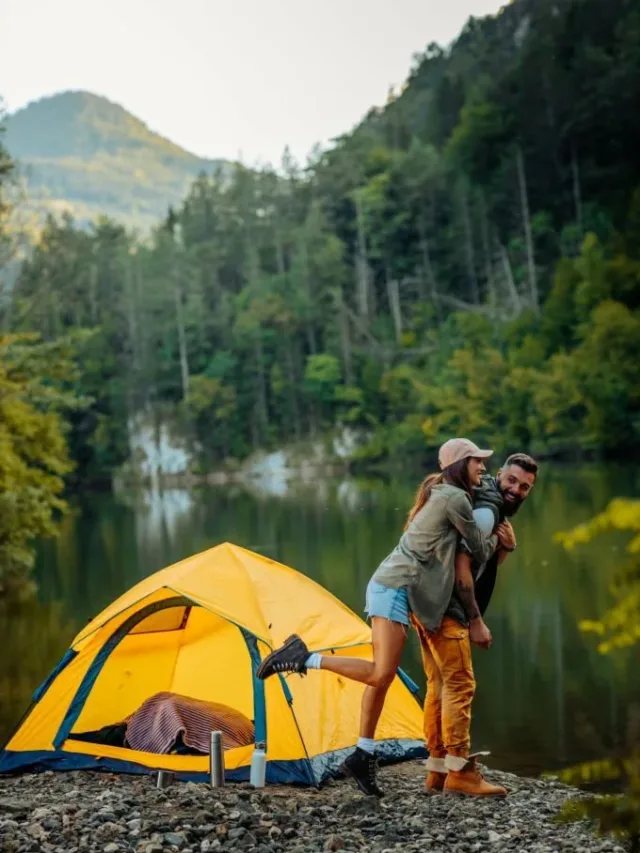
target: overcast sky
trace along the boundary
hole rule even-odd
[[[200,156],[234,158],[241,155],[246,163],[277,162],[286,143],[302,162],[315,143],[325,144],[357,123],[371,106],[385,103],[389,86],[400,86],[408,74],[414,53],[421,52],[431,40],[447,45],[458,33],[470,15],[494,14],[503,3],[493,0],[177,0],[0,0],[0,94],[10,112],[44,95],[67,89],[87,89],[121,104],[157,131]]]

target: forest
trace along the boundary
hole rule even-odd
[[[198,450],[197,469],[203,472],[307,437],[320,438],[347,426],[362,436],[354,464],[362,467],[426,461],[444,438],[460,433],[502,449],[525,449],[540,455],[628,455],[638,448],[640,433],[640,37],[640,8],[629,0],[515,0],[495,16],[471,20],[449,48],[431,44],[415,59],[404,87],[328,148],[299,165],[286,150],[278,167],[257,170],[241,165],[197,177],[181,204],[171,208],[147,235],[102,216],[89,228],[65,216],[49,218],[0,303],[3,361],[0,383],[41,389],[19,405],[47,415],[49,438],[67,449],[32,461],[38,473],[45,469],[63,489],[108,484],[129,454],[129,425],[134,414],[149,408],[176,416]],[[8,192],[13,165],[4,148],[0,160],[0,242],[4,258],[12,253]],[[14,413],[14,431],[22,430],[23,409]]]

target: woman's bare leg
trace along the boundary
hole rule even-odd
[[[363,694],[361,708],[360,737],[370,739],[374,738],[377,725],[382,712],[388,690],[397,672],[407,636],[407,627],[399,623],[388,620],[381,617],[372,617],[372,632],[374,661],[378,666],[378,684],[374,686],[368,685]]]
[[[377,760],[373,743],[376,727],[383,708],[387,692],[397,672],[407,635],[406,626],[380,617],[373,617],[372,622],[373,655],[374,659],[371,672],[367,673],[368,682],[362,698],[361,713],[360,735],[356,749],[348,756],[343,765],[343,770],[355,780],[361,791],[370,796],[383,796],[383,792],[377,784],[376,775]],[[322,657],[322,667],[345,674],[345,668],[337,666],[339,657],[328,658]]]
[[[382,617],[372,617],[373,661],[335,655],[321,655],[321,669],[333,672],[349,679],[361,682],[375,689],[383,689],[385,695],[397,671],[406,639],[406,626]]]
[[[367,685],[362,698],[361,711],[360,738],[373,739],[388,690],[397,672],[407,636],[407,626],[382,617],[372,617],[372,629],[373,661],[334,655],[321,655],[320,668]]]

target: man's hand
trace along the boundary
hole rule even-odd
[[[471,620],[469,628],[470,634],[470,641],[484,649],[489,649],[492,642],[492,637],[491,633],[481,617]]]
[[[508,551],[513,551],[516,546],[516,539],[515,532],[510,522],[505,520],[497,527],[496,532],[500,545]]]

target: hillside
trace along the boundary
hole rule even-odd
[[[17,160],[26,183],[28,203],[33,208],[57,212],[68,210],[79,220],[85,222],[103,214],[145,229],[165,214],[169,204],[179,202],[184,196],[193,178],[203,171],[212,172],[222,161],[205,160],[197,157],[150,130],[145,124],[120,106],[91,93],[69,91],[33,102],[7,118],[5,144],[12,156]]]
[[[527,449],[535,454],[628,453],[640,447],[640,111],[640,11],[636,0],[515,0],[496,15],[469,21],[450,49],[431,45],[416,60],[403,92],[367,117],[302,171],[292,165],[284,182],[267,169],[232,169],[225,181],[197,180],[152,241],[141,242],[109,224],[84,232],[67,223],[51,223],[19,272],[10,316],[18,329],[37,331],[49,342],[76,329],[97,329],[82,357],[81,398],[93,400],[91,412],[77,414],[70,442],[79,480],[106,479],[129,452],[127,429],[131,413],[153,407],[179,417],[197,448],[199,472],[283,446],[345,426],[367,436],[353,467],[427,465],[439,444],[456,433],[504,451]]]

